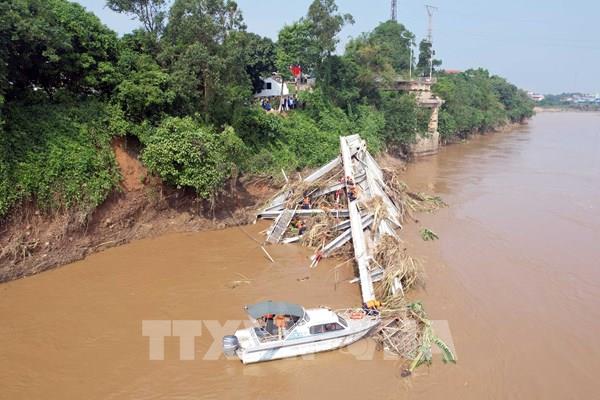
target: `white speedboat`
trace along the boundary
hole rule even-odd
[[[226,355],[235,355],[245,364],[272,360],[331,350],[346,346],[366,336],[380,321],[377,311],[367,311],[360,309],[352,309],[333,311],[325,307],[307,309],[295,304],[280,302],[266,301],[245,307],[247,312],[255,321],[256,326],[250,328],[237,330],[234,335],[228,335],[223,338],[223,350]]]

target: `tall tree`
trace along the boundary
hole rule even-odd
[[[276,50],[276,46],[270,38],[260,36],[256,34],[252,33],[241,32],[240,43],[244,52],[245,61],[244,63],[246,71],[252,82],[254,91],[259,91],[262,86],[262,82],[261,77],[269,75],[276,70],[275,64]]]
[[[230,0],[176,0],[170,10],[169,17],[161,45],[162,49],[160,60],[170,71],[174,89],[178,96],[175,102],[182,113],[201,112],[206,121],[220,124],[229,122],[233,109],[242,103],[242,99],[250,95],[251,84],[245,70],[246,64],[245,52],[241,34],[245,29],[242,15],[235,2]]]
[[[369,42],[373,45],[378,47],[379,51],[386,60],[394,69],[399,74],[408,71],[410,63],[412,63],[410,49],[414,41],[415,36],[401,24],[395,21],[388,21],[378,25],[369,35]]]
[[[114,72],[113,65],[117,58],[118,41],[116,34],[104,26],[96,16],[88,12],[80,5],[66,0],[15,0],[0,2],[0,56],[3,60],[0,70],[5,76],[2,83],[2,91],[8,95],[19,95],[33,89],[43,89],[50,94],[58,89],[65,88],[77,93],[88,92],[106,92],[111,90],[114,83],[110,75]]]
[[[334,0],[315,0],[311,3],[306,17],[290,25],[284,26],[279,33],[277,47],[277,66],[280,73],[289,77],[288,67],[293,64],[300,64],[305,71],[328,74],[329,72],[320,70],[326,58],[334,52],[338,41],[337,35],[345,24],[355,22],[350,14],[341,14],[337,13],[338,8]]]
[[[320,85],[325,95],[329,98],[338,106],[343,108],[350,107],[358,102],[362,98],[369,97],[369,94],[362,90],[364,86],[359,84],[360,68],[357,63],[348,57],[333,55],[324,60],[322,67],[322,72],[320,75]]]
[[[308,21],[303,19],[290,25],[286,25],[279,31],[276,54],[276,64],[278,71],[287,77],[291,76],[288,69],[290,65],[299,64],[307,72],[314,70],[320,57],[320,51],[317,45],[313,39],[311,25]]]
[[[245,30],[242,14],[235,2],[231,0],[175,0],[169,12],[168,22],[165,32],[166,39],[171,44],[177,46],[190,45],[197,42],[208,48],[212,51],[221,44],[229,33],[234,31]]]
[[[437,59],[433,59],[433,56],[435,56],[435,52],[432,48],[432,44],[427,39],[423,39],[419,45],[419,55],[417,65],[418,70],[422,76],[428,76],[430,72],[434,72],[437,67],[441,66],[442,61]]]
[[[355,22],[351,14],[337,14],[338,8],[334,0],[314,0],[310,5],[307,16],[307,20],[310,24],[310,28],[314,39],[319,49],[321,58],[318,62],[320,63],[326,55],[327,57],[334,51],[339,40],[337,36],[345,24]]]
[[[165,12],[166,0],[107,0],[106,3],[108,8],[116,12],[128,14],[133,16],[139,20],[147,31],[155,34],[160,35],[164,27]]]
[[[391,81],[401,75],[406,76],[412,62],[410,49],[415,36],[401,24],[394,21],[387,21],[379,25],[371,32],[365,33],[349,42],[346,47],[346,56],[360,66],[357,82],[360,86],[363,93],[371,93],[370,98],[374,93],[373,88],[375,81]]]

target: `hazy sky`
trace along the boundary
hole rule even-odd
[[[569,91],[600,92],[600,0],[504,0],[500,1],[470,0],[398,0],[398,20],[417,36],[418,41],[427,33],[427,16],[424,5],[431,4],[439,7],[434,16],[433,42],[438,57],[442,59],[444,69],[466,69],[472,67],[484,67],[494,73],[505,77],[522,88],[545,93],[556,93]],[[274,0],[238,0],[249,31],[276,39],[278,31],[283,25],[294,21],[305,15],[311,0],[278,1]],[[349,38],[373,29],[378,23],[390,18],[390,0],[337,0],[340,11],[354,15],[355,24],[344,28],[340,36],[342,46]],[[103,0],[77,0],[85,7],[99,16],[106,25],[121,34],[131,31],[138,23],[123,15],[117,14],[105,8]]]

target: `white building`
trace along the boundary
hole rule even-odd
[[[284,95],[283,96],[289,95],[289,90],[287,84],[283,83],[283,93],[282,91],[281,82],[272,77],[266,78],[261,78],[263,85],[262,90],[259,92],[254,94],[254,97],[272,97]]]
[[[537,102],[541,101],[546,97],[542,94],[541,94],[529,91],[527,94],[529,98]]]

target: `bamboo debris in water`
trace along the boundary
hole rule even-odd
[[[387,193],[399,207],[401,217],[403,221],[405,214],[413,218],[412,212],[432,212],[440,208],[448,206],[439,196],[433,196],[423,193],[410,191],[407,185],[400,178],[397,172],[385,169],[383,170],[387,185]]]
[[[320,247],[325,243],[331,240],[336,236],[336,232],[334,228],[336,219],[328,214],[322,214],[311,218],[307,223],[307,230],[302,237],[301,242],[302,245],[315,248]]]
[[[411,317],[408,311],[409,307],[404,298],[400,296],[396,296],[392,314],[385,317],[375,337],[376,340],[383,350],[391,352],[407,360],[413,360],[416,356],[417,350],[421,344],[418,326],[418,321]],[[386,308],[382,312],[382,316],[385,315]]]
[[[384,276],[378,288],[379,297],[384,305],[396,296],[398,292],[402,293],[418,285],[423,285],[424,279],[424,273],[421,262],[408,255],[406,249],[402,248],[400,241],[392,236],[384,235],[381,239],[375,251],[374,257],[378,264],[382,266],[384,270]]]
[[[393,304],[393,316],[388,318],[381,324],[375,339],[384,350],[389,351],[398,355],[410,362],[409,366],[403,371],[402,376],[409,376],[419,365],[432,363],[432,348],[434,344],[441,350],[443,363],[456,363],[455,357],[449,346],[436,335],[421,303],[417,302],[408,303],[402,298],[397,296],[389,301]]]

